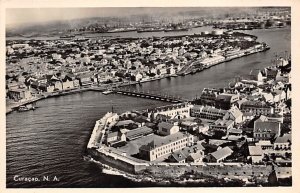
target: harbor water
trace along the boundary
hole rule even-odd
[[[121,176],[110,175],[102,173],[99,165],[84,159],[85,151],[88,140],[96,120],[100,119],[107,111],[111,111],[112,107],[115,111],[120,113],[131,110],[139,110],[167,104],[159,101],[130,97],[119,95],[104,95],[100,92],[95,92],[89,91],[84,93],[80,93],[42,100],[37,103],[38,109],[34,111],[22,112],[23,113],[14,112],[6,116],[6,156],[7,188],[46,187],[131,187],[161,186],[153,183],[139,183],[131,181]],[[245,76],[252,69],[256,68],[261,69],[270,65],[272,59],[274,59],[274,53],[283,54],[284,51],[290,52],[291,43],[290,28],[280,28],[282,29],[259,30],[246,31],[246,32],[257,36],[259,41],[264,41],[272,48],[268,51],[255,54],[217,65],[211,68],[196,74],[144,83],[140,85],[135,85],[134,89],[179,96],[190,99],[196,97],[204,87],[219,87],[226,86],[236,75]],[[43,178],[44,176],[50,179],[58,179],[54,181],[27,182],[18,180],[20,177],[35,178]],[[197,186],[196,183],[191,186]]]

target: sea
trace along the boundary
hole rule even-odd
[[[87,91],[89,92],[80,93],[42,100],[37,102],[38,110],[25,112],[14,112],[6,116],[6,188],[115,188],[177,186],[203,186],[203,184],[192,183],[183,185],[175,184],[163,184],[151,182],[135,182],[122,176],[104,174],[99,164],[93,162],[86,158],[86,146],[96,120],[100,119],[107,111],[111,111],[113,106],[114,111],[120,113],[133,110],[141,110],[169,104],[160,101],[117,95],[104,95],[100,92]],[[190,99],[199,96],[203,88],[208,87],[218,88],[226,86],[237,76],[244,77],[253,69],[262,69],[270,65],[276,54],[283,55],[291,52],[291,31],[290,27],[274,29],[258,29],[244,32],[257,36],[259,41],[266,42],[271,48],[270,50],[220,64],[198,73],[191,75],[175,77],[154,81],[132,86],[132,88],[157,93],[167,94]],[[113,34],[114,36],[135,37],[138,33],[134,32]],[[145,36],[162,36],[167,34],[162,32],[155,32],[155,34],[147,33],[139,33]],[[195,33],[207,30],[207,28],[197,28]],[[41,181],[28,181],[28,178],[39,179]],[[179,31],[177,35],[185,34]],[[195,32],[186,32],[187,35]]]

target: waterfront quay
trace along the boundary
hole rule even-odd
[[[289,118],[291,113],[291,86],[290,79],[291,61],[287,58],[281,58],[281,62],[261,70],[253,69],[246,78],[238,79],[227,87],[218,89],[214,88],[204,88],[199,98],[191,101],[132,112],[128,111],[120,114],[110,112],[97,122],[93,131],[87,147],[89,155],[94,159],[109,167],[112,171],[122,173],[136,179],[142,176],[154,180],[180,179],[189,177],[195,180],[200,176],[208,178],[222,178],[237,179],[242,182],[254,185],[262,185],[267,184],[272,175],[277,181],[284,180],[291,180],[292,155],[291,132],[291,123]]]

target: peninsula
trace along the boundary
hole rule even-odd
[[[237,181],[243,185],[271,185],[275,182],[291,181],[292,154],[291,149],[291,107],[290,60],[282,58],[274,65],[261,70],[255,69],[251,70],[247,78],[237,80],[225,88],[218,89],[212,88],[205,88],[202,92],[200,97],[192,101],[174,104],[141,111],[132,111],[119,114],[110,111],[96,123],[87,146],[88,153],[92,159],[100,162],[109,174],[120,174],[137,181],[142,179],[157,182],[183,181],[205,181],[213,179],[226,179],[230,181]]]

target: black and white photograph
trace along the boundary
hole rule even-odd
[[[6,189],[71,188],[144,188],[197,187],[200,192],[201,188],[240,187],[292,187],[297,183],[293,178],[294,145],[292,137],[292,92],[294,88],[291,65],[297,63],[292,58],[291,40],[293,13],[292,6],[200,6],[152,6],[35,7],[5,7],[4,63],[2,76],[5,82],[5,121],[3,130],[5,141],[5,185]]]

